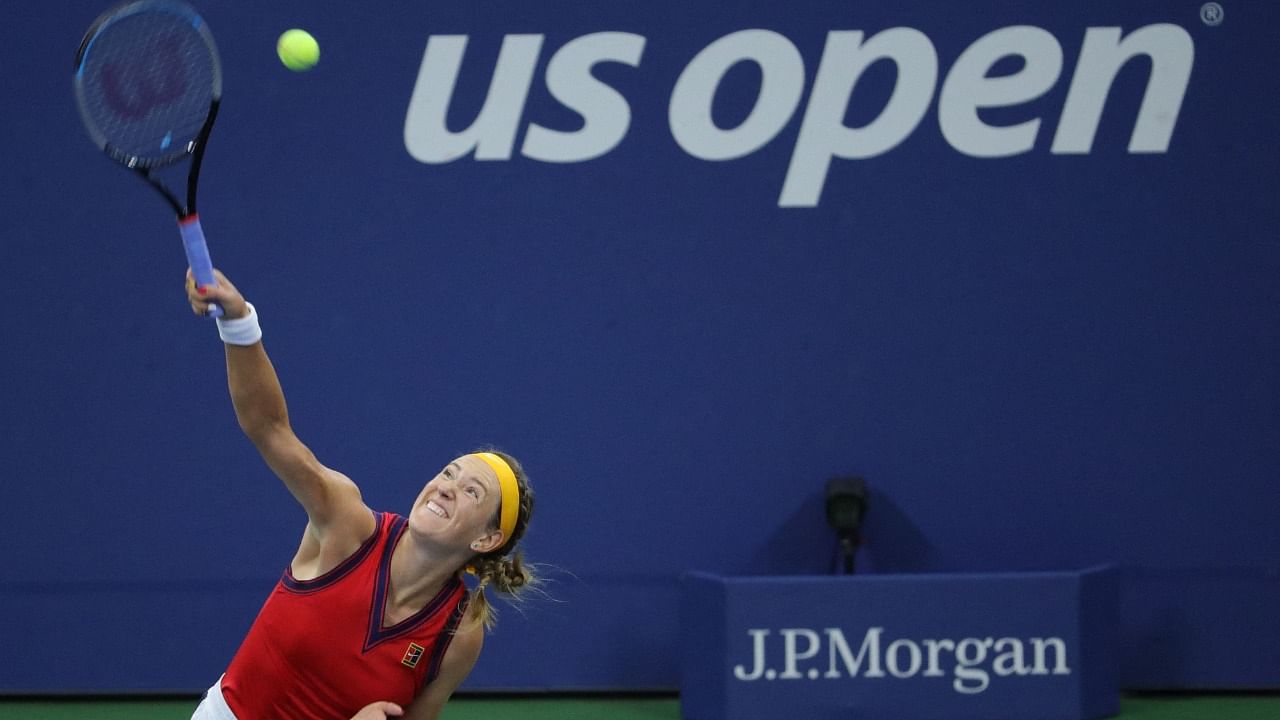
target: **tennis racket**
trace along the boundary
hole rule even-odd
[[[214,284],[212,264],[196,207],[198,178],[205,148],[217,114],[222,88],[221,68],[213,37],[201,17],[189,5],[171,0],[137,0],[112,7],[90,26],[76,53],[74,87],[79,110],[90,137],[108,157],[137,173],[162,195],[176,213],[189,266],[200,286]],[[189,158],[185,203],[180,200],[153,172]],[[222,316],[221,307],[211,304],[209,315]]]

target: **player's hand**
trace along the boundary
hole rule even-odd
[[[384,702],[380,701],[371,704],[360,710],[351,720],[385,720],[389,717],[398,717],[403,715],[403,709],[398,705],[391,702]]]
[[[215,284],[198,288],[192,272],[188,269],[186,276],[186,289],[188,299],[194,313],[203,316],[208,314],[210,303],[216,303],[222,307],[226,319],[241,318],[249,312],[243,297],[231,282],[218,270],[214,268]]]

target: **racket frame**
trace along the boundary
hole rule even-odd
[[[162,195],[180,220],[198,213],[196,206],[199,174],[204,154],[221,101],[222,87],[221,63],[213,37],[202,17],[190,5],[174,0],[132,0],[113,7],[98,17],[87,30],[76,52],[74,84],[79,109],[86,128],[93,141],[109,158],[135,172]],[[174,152],[152,157],[140,156],[113,146],[82,109],[82,77],[86,60],[96,38],[111,24],[140,13],[157,11],[173,14],[189,22],[201,37],[209,52],[212,72],[212,82],[210,106],[200,130],[187,144]],[[176,163],[189,156],[192,161],[188,173],[186,201],[181,201],[162,181],[150,174],[152,170]]]
[[[197,211],[197,194],[199,177],[204,154],[221,101],[222,87],[221,63],[213,37],[203,19],[190,5],[176,0],[131,0],[107,10],[90,25],[76,52],[73,81],[78,108],[91,139],[112,160],[135,172],[162,196],[176,214],[189,266],[197,282],[202,286],[216,284],[211,261]],[[83,78],[86,62],[94,42],[107,27],[113,23],[143,12],[168,12],[188,21],[200,36],[208,51],[211,64],[212,84],[209,109],[199,130],[194,137],[176,151],[153,157],[145,157],[128,152],[112,145],[84,109]],[[173,164],[189,156],[191,162],[187,176],[186,201],[180,200],[170,188],[152,174],[153,170]],[[208,316],[221,317],[224,310],[215,303],[210,303]]]

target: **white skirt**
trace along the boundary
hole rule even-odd
[[[192,720],[238,720],[225,701],[220,688],[222,676],[207,691],[192,716]]]

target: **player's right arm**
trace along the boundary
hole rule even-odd
[[[307,534],[324,544],[335,534],[338,545],[359,544],[373,531],[375,520],[362,501],[358,488],[349,478],[324,466],[293,432],[279,379],[261,341],[246,346],[225,344],[229,391],[240,427],[257,448],[269,467],[283,482],[307,513],[309,521]],[[242,318],[248,311],[244,298],[223,274],[215,270],[217,285],[200,289],[188,281],[188,298],[195,312],[203,315],[212,301],[221,305],[226,319]]]

